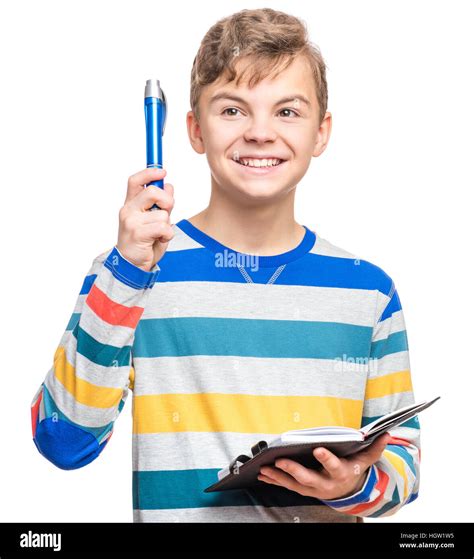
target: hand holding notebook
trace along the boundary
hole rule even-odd
[[[323,446],[339,457],[349,456],[365,449],[384,433],[415,416],[438,400],[439,396],[432,400],[403,407],[379,418],[359,429],[337,426],[318,427],[287,431],[270,442],[260,441],[251,448],[252,457],[241,454],[231,462],[229,466],[222,469],[218,472],[218,481],[205,489],[205,492],[217,491],[242,488],[264,483],[258,480],[260,468],[267,465],[273,465],[276,459],[285,457],[293,459],[306,467],[318,470],[322,469],[322,465],[315,457],[313,452],[316,447]]]

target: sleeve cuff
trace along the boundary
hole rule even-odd
[[[340,508],[368,502],[371,494],[377,482],[377,475],[375,466],[373,463],[368,470],[366,479],[364,485],[357,493],[343,498],[327,500],[320,500],[329,506],[336,508]]]
[[[125,284],[136,289],[145,289],[153,287],[160,270],[156,262],[151,271],[146,271],[133,264],[124,257],[117,248],[115,245],[104,262],[104,266],[108,268],[111,271],[112,275]]]

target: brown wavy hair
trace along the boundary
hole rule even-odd
[[[318,47],[309,40],[305,22],[294,16],[268,8],[261,9],[245,9],[217,21],[207,32],[202,40],[192,65],[191,76],[190,105],[195,115],[199,120],[199,110],[198,103],[203,87],[214,82],[222,75],[227,75],[229,83],[237,77],[236,86],[243,80],[251,88],[261,80],[288,67],[297,55],[304,55],[309,64],[314,78],[319,109],[319,124],[327,111],[328,96],[326,76],[326,65]],[[236,77],[235,63],[243,57],[248,57],[249,62],[240,75]]]

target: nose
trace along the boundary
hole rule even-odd
[[[249,119],[248,126],[244,133],[244,139],[249,142],[263,143],[269,141],[275,141],[276,137],[277,137],[276,132],[270,118],[263,116],[255,117]]]

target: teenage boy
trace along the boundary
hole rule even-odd
[[[379,416],[414,402],[404,317],[394,281],[380,268],[334,245],[294,219],[294,192],[313,158],[322,154],[329,140],[331,127],[324,62],[318,48],[309,42],[304,23],[290,15],[270,9],[241,10],[213,25],[202,40],[191,73],[191,110],[187,115],[188,136],[195,152],[206,154],[211,173],[211,194],[208,206],[194,217],[170,224],[174,189],[167,182],[164,189],[146,185],[167,172],[149,168],[129,177],[125,203],[120,210],[117,245],[96,257],[87,273],[71,319],[56,351],[53,365],[31,403],[33,438],[40,453],[61,469],[75,469],[87,465],[105,449],[128,394],[133,389],[133,521],[290,522],[360,522],[365,517],[390,516],[418,496],[420,469],[420,437],[417,417],[384,435],[364,451],[344,460],[321,448],[313,453],[325,468],[318,472],[285,457],[262,469],[257,487],[207,494],[202,490],[217,480],[217,472],[260,439],[269,440],[286,430],[324,425],[341,425],[358,428]],[[147,211],[155,202],[162,210]]]

